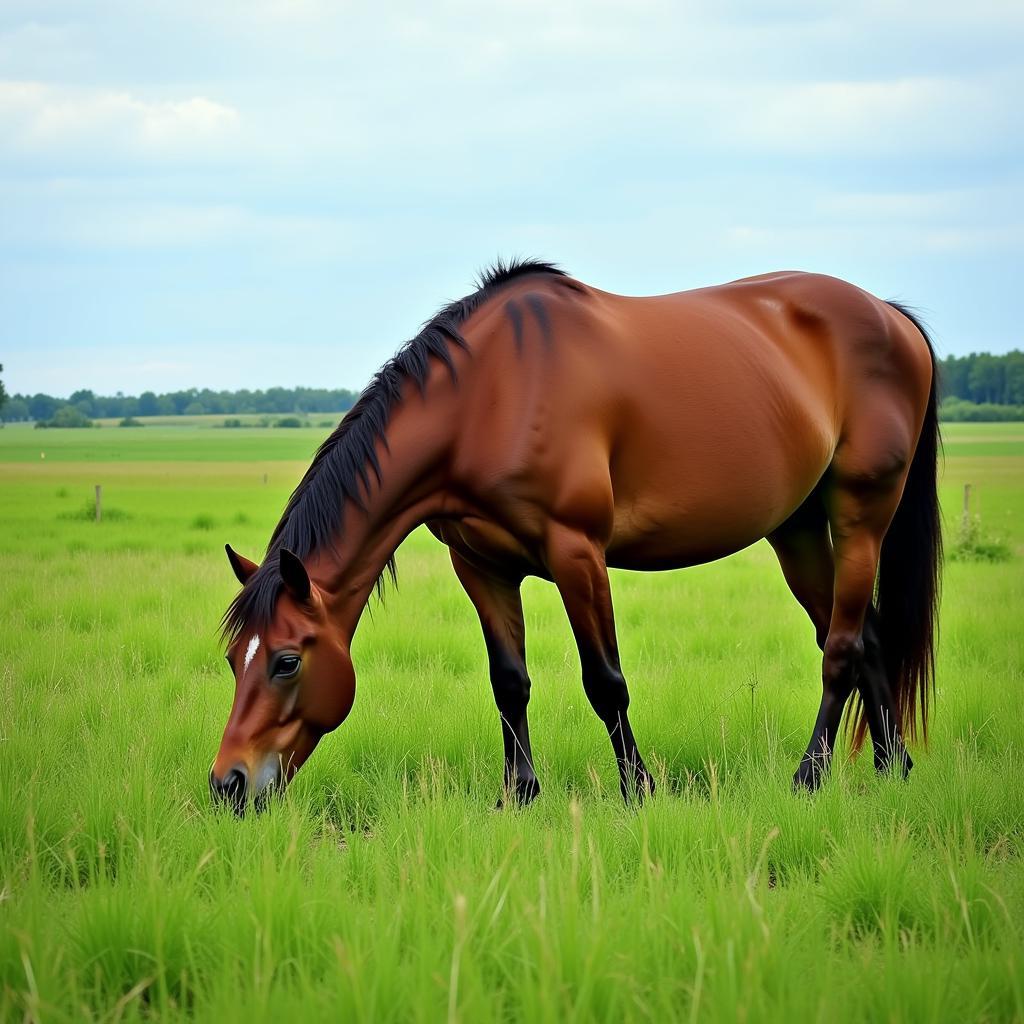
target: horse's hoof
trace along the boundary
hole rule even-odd
[[[501,810],[508,803],[517,806],[525,806],[531,803],[540,793],[540,786],[535,776],[516,778],[514,785],[506,787],[502,797],[497,801],[496,809]]]
[[[806,760],[801,762],[793,778],[793,792],[805,791],[809,793],[815,792],[820,786],[824,777],[824,773],[821,767],[812,760]]]
[[[639,768],[632,777],[620,777],[620,790],[627,806],[635,799],[638,804],[642,803],[655,792],[656,786],[654,778],[645,768]]]
[[[892,774],[903,780],[907,779],[913,766],[913,762],[908,752],[904,751],[900,754],[883,759],[876,758],[875,769],[879,775]]]

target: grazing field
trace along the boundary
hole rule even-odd
[[[500,736],[475,616],[437,543],[421,530],[399,552],[400,589],[364,620],[352,649],[360,686],[351,719],[323,743],[282,802],[242,821],[210,809],[206,778],[230,704],[233,683],[218,646],[217,621],[235,588],[222,544],[256,557],[324,430],[214,430],[193,426],[75,431],[0,429],[0,1020],[78,1020],[653,1021],[1024,1020],[1024,424],[951,425],[942,488],[949,544],[954,543],[965,482],[984,531],[1009,547],[1009,560],[947,563],[933,734],[908,783],[873,776],[869,758],[840,759],[833,777],[815,797],[791,793],[790,779],[817,711],[819,659],[810,628],[764,543],[717,564],[663,575],[614,574],[617,620],[636,733],[661,788],[642,809],[623,807],[608,738],[583,696],[572,640],[553,587],[531,580],[525,590],[533,695],[531,721],[542,794],[530,809],[494,811],[501,770]],[[104,521],[92,521],[93,485],[103,484]]]

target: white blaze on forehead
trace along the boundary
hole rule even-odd
[[[244,659],[243,674],[247,671],[260,645],[260,639],[259,635],[253,635],[249,642]]]

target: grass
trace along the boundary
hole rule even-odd
[[[112,464],[127,462],[161,463],[179,461],[223,462],[303,461],[308,464],[317,446],[329,432],[328,428],[316,427],[285,429],[270,427],[253,427],[241,430],[214,428],[210,426],[149,426],[145,429],[100,428],[67,430],[35,430],[28,424],[9,424],[0,431],[0,455],[5,462],[92,462]]]
[[[323,742],[280,806],[242,822],[210,809],[205,780],[230,704],[232,684],[216,643],[216,624],[235,587],[221,545],[256,556],[323,431],[220,431],[191,427],[46,433],[47,460],[39,460],[40,432],[0,431],[0,1020],[365,1020],[369,1021],[1024,1020],[1024,732],[1020,626],[1024,597],[1024,455],[1020,425],[950,425],[942,492],[952,535],[965,482],[972,483],[972,511],[1008,545],[1008,561],[947,564],[934,732],[908,783],[873,776],[868,759],[840,760],[833,778],[814,799],[790,793],[789,780],[816,713],[819,663],[811,632],[764,543],[717,564],[665,575],[615,574],[613,587],[635,730],[662,786],[641,810],[622,807],[609,743],[583,695],[570,634],[552,587],[532,580],[525,592],[534,693],[530,714],[543,794],[530,809],[495,812],[501,744],[474,613],[435,541],[420,531],[399,552],[401,590],[363,621],[353,649],[360,690],[350,721]],[[96,482],[122,518],[83,517]]]

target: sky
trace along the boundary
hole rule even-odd
[[[802,3],[551,0],[356,3],[289,0],[0,0],[0,361],[7,392],[65,394],[82,387],[101,393],[307,385],[358,388],[443,302],[470,292],[476,272],[500,255],[551,259],[587,283],[626,295],[675,291],[785,268],[830,273],[923,310],[942,354],[1024,347],[1020,302],[1024,262],[1024,7],[1018,0]]]

